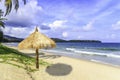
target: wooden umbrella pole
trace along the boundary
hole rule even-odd
[[[36,49],[36,68],[39,69],[39,56],[38,49]]]

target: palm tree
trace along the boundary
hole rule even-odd
[[[3,20],[5,20],[5,18],[2,18],[3,14],[2,10],[0,10],[0,27],[4,27],[3,28],[5,27],[4,24]]]
[[[5,16],[9,14],[11,11],[13,6],[15,7],[13,8],[17,11],[19,7],[19,0],[4,0],[5,4],[6,9]],[[5,23],[3,21],[7,19],[3,18],[2,19],[3,13],[1,9],[0,10],[0,44],[2,42],[3,38],[3,33],[2,28],[5,28],[4,24],[5,26]],[[24,4],[26,4],[26,0],[23,0]],[[0,2],[3,1],[3,0],[0,0]]]
[[[3,38],[3,33],[2,28],[6,27],[4,25],[6,24],[3,22],[5,19],[6,18],[2,18],[3,14],[2,10],[0,10],[0,44],[2,42]]]
[[[4,31],[0,30],[0,44],[2,42],[3,38],[3,32]]]
[[[17,11],[19,7],[19,0],[4,0],[6,9],[5,16],[8,15],[11,11],[11,10],[14,5],[14,9]],[[23,0],[24,4],[26,4],[26,0]],[[4,1],[2,0],[0,0],[0,1]]]
[[[13,6],[15,7],[13,8],[17,11],[19,7],[19,0],[4,0],[5,4],[6,9],[5,16],[9,14],[10,13]],[[7,19],[3,18],[2,19],[3,13],[1,9],[0,10],[0,43],[2,41],[3,37],[3,33],[2,28],[5,28],[4,24],[5,26],[5,23],[3,21]],[[26,0],[23,0],[24,4],[26,4]],[[0,0],[0,2],[3,1],[3,0]]]
[[[8,15],[11,11],[13,5],[14,5],[14,8],[17,11],[19,7],[19,0],[4,0],[5,1],[6,12],[5,12],[5,16]],[[5,20],[5,18],[1,18],[3,16],[3,13],[2,10],[0,9],[0,29],[2,27],[4,28],[5,26],[4,26],[4,23],[3,20]],[[24,4],[26,4],[26,0],[23,0]],[[0,2],[3,1],[3,0],[0,0]],[[14,3],[14,4],[13,3]]]

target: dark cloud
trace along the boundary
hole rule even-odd
[[[7,21],[4,23],[8,26],[17,27],[29,27],[34,24],[31,23],[25,22],[19,22],[11,21]]]
[[[45,30],[49,30],[52,29],[48,26],[44,25],[40,25],[40,29]]]

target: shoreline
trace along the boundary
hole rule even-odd
[[[59,55],[63,57],[66,57],[66,58],[76,59],[76,60],[82,60],[82,61],[92,62],[92,63],[96,63],[96,64],[105,65],[105,66],[115,67],[115,68],[120,68],[120,66],[119,65],[114,65],[114,64],[105,63],[105,62],[97,62],[97,61],[88,60],[88,59],[82,59],[78,57],[74,57],[70,55],[60,55],[60,54],[57,54],[53,52],[45,51],[45,50],[41,50],[41,52],[46,54],[46,53],[52,55],[53,53],[54,55]],[[32,53],[35,53],[33,49],[25,49],[25,50],[20,50],[16,47],[15,46],[8,46],[7,44],[6,46],[17,50],[20,51],[24,53],[25,52],[29,53],[30,52],[30,53],[32,52]],[[39,50],[40,51],[40,50]],[[40,52],[39,52],[40,53]],[[39,57],[40,58],[40,57]]]
[[[77,58],[78,57],[73,57],[70,55],[62,55],[54,53],[47,51],[41,51],[41,52],[46,54],[49,55],[58,55],[62,57],[69,58],[82,61],[93,63],[105,66],[116,68],[120,69],[120,66],[116,65],[108,64],[110,63],[98,62],[94,61],[85,59]],[[16,47],[11,47],[10,45],[10,48],[17,49],[19,51],[24,52],[22,53],[27,52],[27,53],[32,52],[35,56],[34,51],[35,50],[30,49],[20,50]],[[39,53],[40,53],[40,52],[39,51]],[[39,58],[40,60],[40,57]]]
[[[89,62],[102,65],[108,66],[116,68],[119,68],[120,70],[120,66],[118,65],[114,65],[107,63],[94,61],[85,59],[77,58],[78,57],[73,57],[69,55],[60,55],[60,56],[73,59],[79,60],[87,62]],[[43,51],[44,52],[48,54],[51,54],[58,55],[60,54],[56,54],[51,52]]]
[[[107,65],[94,62],[86,60],[84,60],[73,58],[68,57],[64,56],[57,55],[53,53],[45,52],[44,53],[46,54],[40,54],[40,59],[42,59],[50,63],[51,63],[51,65],[47,67],[44,67],[40,66],[40,69],[37,71],[33,73],[31,73],[32,78],[34,78],[34,80],[120,80],[120,75],[119,77],[120,72],[120,68],[114,67]],[[25,53],[27,55],[32,55],[34,58],[35,54],[35,51],[31,50],[18,50],[21,52]],[[13,69],[15,69],[16,72],[13,71],[13,76],[14,74],[19,75],[17,72],[17,69],[13,68],[11,67],[13,66],[11,66],[8,76],[11,72],[10,71]],[[18,48],[16,47],[10,47],[16,49]],[[17,76],[17,78],[22,78],[18,76]],[[15,80],[11,78],[10,80]],[[2,63],[3,67],[5,66]],[[23,71],[19,72],[22,73],[23,73]],[[7,75],[7,71],[6,74],[4,75]],[[25,75],[20,75],[23,76]],[[0,74],[2,74],[1,72]]]
[[[92,59],[94,60],[90,59],[86,59],[78,57],[75,56],[62,54],[62,55],[54,53],[55,52],[51,52],[43,50],[42,52],[44,52],[56,55],[60,55],[61,56],[70,58],[80,60],[91,62],[104,65],[111,66],[116,68],[120,68],[120,66],[118,65],[116,65],[104,62],[100,61],[102,62]]]
[[[57,50],[57,49],[50,51],[52,50],[48,51],[50,50],[43,50],[43,51],[57,54],[58,56],[60,54],[61,55],[73,58],[81,59],[82,60],[86,60],[99,63],[102,64],[113,66],[118,67],[120,67],[119,61],[120,57],[120,55],[116,53],[120,53],[118,52],[117,51],[114,55],[114,52],[108,53],[109,52],[104,52],[104,49],[103,52],[99,51],[101,52],[97,51],[99,52],[94,51],[96,52],[92,51],[87,50],[89,51],[86,50],[88,49],[81,51],[83,50],[79,50],[72,48],[74,49],[71,48],[67,49],[69,48],[65,48],[63,51],[61,50],[62,46],[61,48]],[[12,46],[14,45],[11,45],[11,42],[9,46],[9,44],[4,44],[11,47]],[[18,45],[13,43],[16,48],[17,46]],[[107,47],[106,49],[108,49]],[[110,49],[112,49],[111,47]]]

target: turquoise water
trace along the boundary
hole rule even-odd
[[[70,42],[66,43],[57,43],[57,47],[53,49],[43,49],[43,51],[50,52],[54,53],[55,54],[67,56],[75,58],[88,60],[101,63],[108,64],[116,66],[120,66],[120,43],[77,43]],[[4,43],[7,45],[13,46],[17,46],[19,44],[17,43]]]

